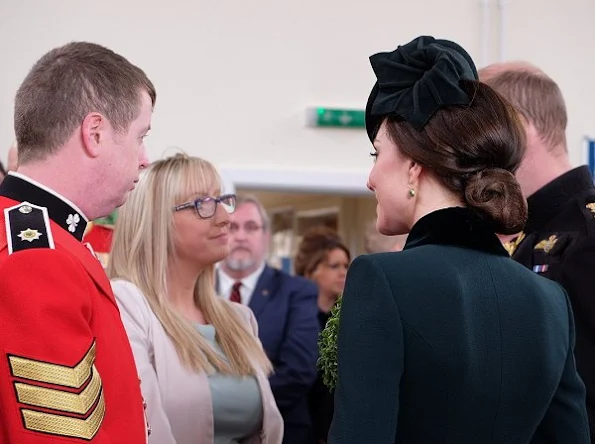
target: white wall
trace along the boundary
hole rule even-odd
[[[375,52],[391,50],[422,33],[455,40],[464,46],[480,65],[482,60],[495,61],[500,53],[497,0],[490,0],[489,53],[482,54],[482,0],[361,1],[317,0],[228,0],[204,1],[104,0],[98,3],[76,1],[0,0],[0,157],[4,160],[13,137],[12,116],[14,93],[30,67],[46,50],[72,40],[89,40],[109,46],[143,68],[157,85],[158,97],[151,135],[147,141],[152,159],[158,158],[172,145],[212,160],[227,170],[264,170],[270,175],[277,171],[315,169],[332,180],[335,174],[348,184],[351,180],[361,183],[371,163],[367,138],[363,130],[329,130],[305,128],[304,108],[317,105],[363,108],[374,79],[367,57]],[[574,164],[583,163],[582,136],[595,134],[590,106],[595,100],[595,61],[593,56],[595,0],[506,0],[505,56],[515,59],[528,59],[545,69],[559,82],[565,94],[570,112],[569,142]]]

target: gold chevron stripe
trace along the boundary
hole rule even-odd
[[[102,384],[100,376],[93,365],[92,375],[92,379],[84,390],[79,394],[41,387],[31,385],[22,383],[15,383],[18,401],[29,406],[45,408],[84,415],[86,415],[95,403],[101,392]]]
[[[26,429],[44,433],[90,440],[95,436],[99,429],[103,420],[105,412],[105,405],[103,393],[101,393],[99,401],[92,414],[86,419],[82,419],[23,409],[22,413]]]
[[[64,366],[30,359],[16,356],[9,356],[9,362],[13,376],[34,381],[75,388],[80,388],[89,379],[95,359],[96,353],[96,347],[94,341],[91,347],[81,361],[74,367]]]

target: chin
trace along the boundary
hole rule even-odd
[[[254,266],[254,261],[251,259],[236,259],[227,257],[226,262],[227,267],[234,271],[244,271],[250,269]]]

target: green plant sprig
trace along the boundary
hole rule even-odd
[[[340,295],[331,311],[325,327],[320,334],[318,343],[319,349],[318,369],[322,372],[323,381],[330,391],[334,391],[337,381],[338,375],[337,352],[337,342],[339,327],[341,300],[342,300]]]

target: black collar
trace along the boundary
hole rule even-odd
[[[82,213],[57,195],[47,189],[44,189],[28,180],[23,176],[19,176],[9,173],[0,185],[0,195],[21,202],[28,202],[35,205],[42,206],[47,208],[49,217],[77,239],[81,241],[87,225],[87,219]]]
[[[539,230],[553,217],[560,212],[562,207],[568,203],[568,201],[587,191],[594,191],[593,179],[587,166],[582,166],[569,171],[547,184],[532,195],[527,199],[529,212],[527,224],[524,231],[528,233]]]
[[[432,212],[419,219],[409,233],[405,247],[406,250],[428,244],[457,246],[486,252],[503,256],[508,256],[499,239],[484,221],[470,209],[459,207],[452,207]]]

